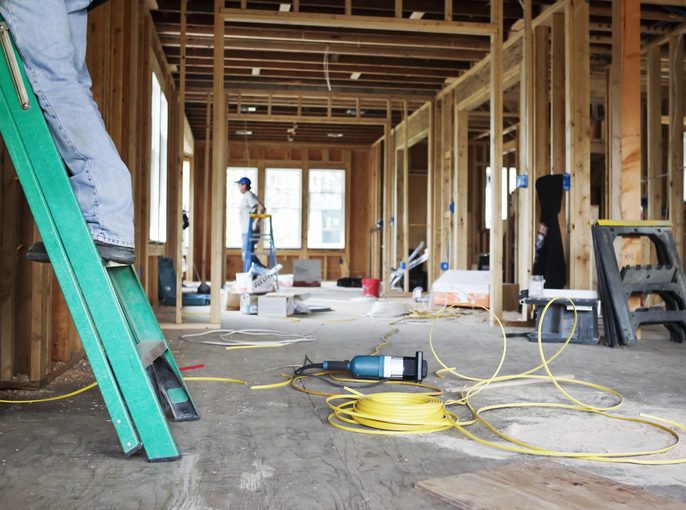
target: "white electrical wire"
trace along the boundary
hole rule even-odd
[[[262,329],[245,329],[239,330],[222,329],[218,330],[213,330],[197,333],[182,335],[181,338],[186,341],[191,343],[229,347],[240,346],[260,346],[264,345],[281,346],[289,345],[302,342],[312,342],[317,339],[309,335],[301,335],[282,331]],[[258,337],[270,337],[260,340],[250,340],[231,338],[236,335],[240,335]],[[193,340],[201,336],[214,335],[218,336],[218,340]]]
[[[329,73],[329,47],[328,44],[325,50],[324,59],[323,63],[325,78],[328,90],[330,92],[332,91],[332,87],[330,82]]]

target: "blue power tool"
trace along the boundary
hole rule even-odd
[[[423,358],[423,351],[418,351],[414,357],[377,356],[363,355],[355,356],[352,360],[338,361],[325,361],[320,365],[324,370],[339,371],[349,371],[355,378],[368,379],[400,379],[421,382],[426,377],[428,369],[427,363]]]

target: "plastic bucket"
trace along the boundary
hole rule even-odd
[[[381,280],[374,278],[362,278],[362,292],[363,296],[367,297],[379,297]]]

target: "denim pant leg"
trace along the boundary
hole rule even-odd
[[[39,1],[0,0],[0,12],[5,17],[23,60],[27,75],[42,108],[57,147],[69,170],[71,185],[93,238],[108,243],[124,246],[134,246],[133,208],[130,173],[122,161],[107,131],[90,89],[90,79],[85,66],[86,24],[86,7],[90,4],[90,0],[43,0]]]

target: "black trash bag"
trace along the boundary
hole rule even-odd
[[[563,174],[558,174],[541,176],[536,182],[536,189],[539,202],[541,208],[538,231],[536,241],[536,251],[532,274],[544,276],[545,281],[545,288],[559,289],[564,288],[567,282],[566,269],[566,264],[558,215],[561,209],[563,193]]]

